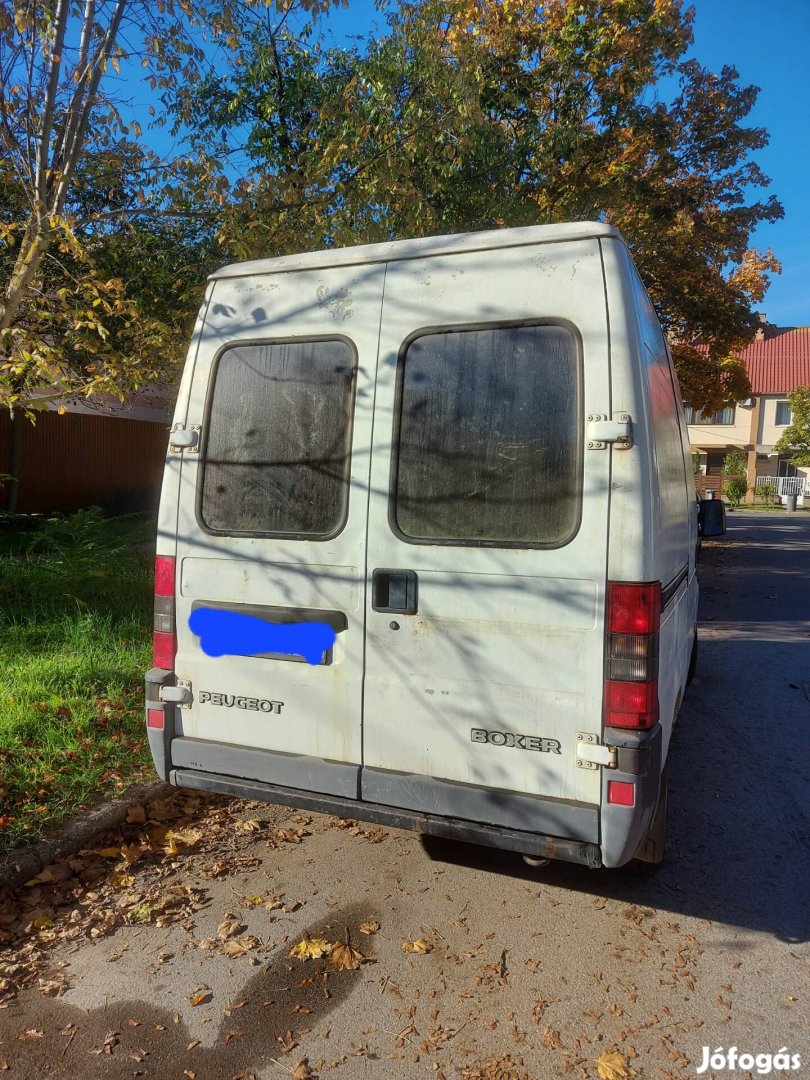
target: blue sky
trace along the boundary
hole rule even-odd
[[[707,66],[719,69],[725,63],[737,67],[741,82],[761,87],[761,93],[749,119],[753,125],[765,127],[770,135],[770,144],[755,157],[772,184],[769,190],[779,198],[786,212],[782,221],[760,227],[754,235],[754,247],[771,247],[784,268],[782,274],[775,278],[761,306],[771,322],[780,325],[810,325],[810,211],[808,204],[810,177],[810,2],[803,0],[698,0],[696,6],[695,43],[691,54]]]
[[[762,88],[748,122],[768,129],[771,144],[755,158],[772,182],[764,197],[773,192],[784,205],[785,215],[781,221],[761,226],[753,236],[753,246],[762,249],[770,247],[783,266],[782,275],[775,277],[761,307],[771,322],[780,325],[810,325],[810,119],[810,0],[695,0],[694,45],[689,54],[717,72],[725,63],[738,69],[741,83]],[[350,0],[348,9],[333,11],[325,24],[338,40],[352,33],[365,37],[376,23],[380,28],[385,24],[372,0]]]
[[[775,278],[760,307],[770,322],[781,326],[810,325],[810,212],[808,194],[810,181],[810,0],[695,0],[694,44],[689,54],[716,72],[726,63],[738,69],[741,84],[760,86],[760,96],[747,121],[753,126],[765,127],[770,135],[770,144],[756,155],[756,161],[771,180],[770,188],[751,193],[757,199],[774,193],[784,205],[785,217],[776,223],[762,225],[752,237],[752,246],[763,250],[770,247],[783,266],[783,273]],[[334,9],[321,21],[326,37],[342,45],[350,34],[365,38],[377,27],[380,32],[386,23],[372,0],[350,0],[348,9]],[[167,153],[172,143],[165,131],[158,137]],[[141,87],[138,108],[143,116],[143,98],[150,95]]]

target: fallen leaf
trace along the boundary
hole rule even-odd
[[[402,943],[402,951],[413,954],[426,954],[433,950],[433,945],[426,940],[421,939],[405,939]]]
[[[611,1051],[605,1051],[599,1058],[597,1062],[597,1069],[600,1080],[628,1080],[635,1075],[635,1071],[629,1067],[628,1059],[615,1049]]]
[[[278,840],[288,843],[295,844],[300,844],[305,836],[311,835],[306,829],[301,828],[299,829],[279,829],[275,830],[274,837]]]
[[[375,844],[378,844],[387,838],[388,834],[383,828],[373,828],[372,829],[364,831],[364,839],[368,842]]]
[[[317,959],[330,954],[334,947],[324,939],[311,939],[305,936],[298,943],[289,950],[289,955],[300,960],[313,959]]]
[[[120,857],[122,853],[120,845],[117,847],[106,847],[98,850],[97,854],[105,858],[116,859]]]
[[[112,873],[108,880],[111,887],[117,889],[128,888],[134,884],[135,880],[134,875],[125,873]]]
[[[240,820],[235,823],[235,831],[242,833],[248,833],[262,830],[262,826],[261,821],[254,819],[248,819],[244,820]]]
[[[193,1049],[200,1044],[200,1039],[194,1039],[187,1045],[186,1050],[189,1051]]]
[[[304,1058],[293,1067],[292,1074],[293,1080],[310,1080],[314,1075],[311,1070],[308,1063],[308,1058]]]
[[[132,844],[130,845],[124,845],[121,850],[121,853],[125,861],[129,865],[131,865],[138,861],[144,854],[144,848],[136,844]]]
[[[128,808],[126,818],[126,822],[129,824],[145,824],[146,820],[146,814],[144,806],[140,805],[133,805]]]
[[[359,929],[360,932],[366,935],[371,935],[380,930],[380,924],[375,920],[370,920],[360,924]]]
[[[25,1041],[36,1038],[44,1038],[44,1031],[40,1029],[31,1028],[33,1029],[27,1029],[18,1036],[19,1041]]]
[[[218,925],[217,930],[218,936],[223,940],[241,933],[245,928],[232,914],[228,913],[222,922]]]
[[[63,972],[59,972],[53,978],[48,980],[40,978],[38,981],[38,987],[41,993],[45,996],[51,997],[56,996],[65,991],[68,986],[67,979]]]
[[[243,935],[239,937],[233,937],[225,941],[222,947],[222,952],[226,955],[235,958],[245,955],[250,950],[261,944],[258,939],[250,935]]]
[[[195,993],[189,997],[189,1001],[192,1006],[195,1007],[210,1001],[212,997],[212,992],[209,990],[202,990]]]
[[[548,1026],[545,1026],[540,1040],[545,1049],[564,1049],[561,1039],[559,1031]],[[604,1077],[599,1073],[603,1080],[613,1080],[610,1076]],[[623,1080],[619,1075],[614,1080]]]
[[[112,1055],[113,1049],[119,1043],[118,1032],[111,1031],[106,1034],[102,1047],[95,1047],[88,1052],[96,1056],[105,1055]]]
[[[362,953],[352,946],[347,928],[345,941],[339,941],[333,945],[327,962],[337,970],[355,970],[359,968],[365,959]]]

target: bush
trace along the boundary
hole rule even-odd
[[[747,491],[747,485],[745,480],[737,479],[731,479],[725,484],[724,493],[732,508],[735,509],[741,504]]]
[[[777,484],[768,483],[757,486],[755,490],[756,497],[765,505],[770,505],[776,500],[777,492]]]

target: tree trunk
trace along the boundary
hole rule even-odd
[[[9,465],[8,472],[10,478],[6,480],[6,510],[11,513],[15,513],[17,508],[20,472],[22,432],[24,418],[19,408],[10,412],[9,443]]]
[[[18,312],[26,297],[29,287],[36,276],[53,238],[53,231],[46,222],[43,214],[32,213],[29,218],[21,247],[14,264],[4,296],[0,303],[0,330],[5,330],[12,326]]]

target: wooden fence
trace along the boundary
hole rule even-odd
[[[168,424],[83,414],[47,412],[39,414],[34,425],[25,420],[22,431],[17,511],[23,513],[69,512],[92,505],[99,505],[114,514],[156,509],[168,441]],[[9,472],[10,444],[10,419],[7,411],[0,411],[0,474]],[[5,490],[0,479],[0,509],[5,505]]]

